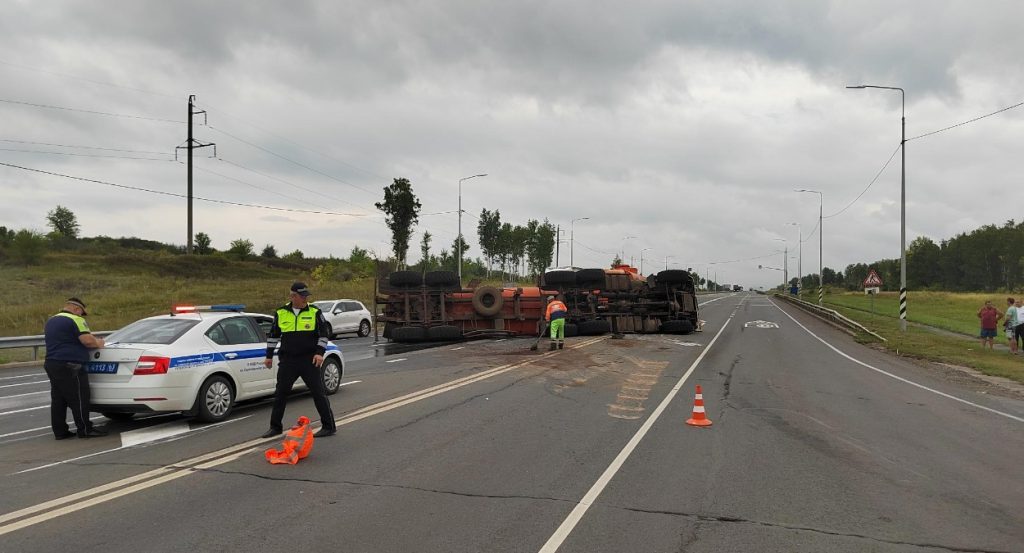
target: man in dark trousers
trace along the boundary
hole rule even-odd
[[[62,311],[48,319],[44,328],[46,352],[44,367],[51,384],[51,426],[56,440],[62,440],[76,435],[80,438],[101,437],[107,433],[95,429],[89,419],[90,405],[90,392],[87,372],[85,366],[89,358],[89,349],[98,349],[104,347],[104,339],[93,336],[84,318],[87,314],[85,304],[78,297],[67,298]],[[67,409],[71,409],[76,428],[76,433],[71,432],[66,421]]]
[[[271,368],[276,346],[280,344],[276,387],[269,429],[262,437],[267,438],[283,433],[282,421],[288,396],[297,378],[301,378],[311,392],[321,420],[321,429],[313,436],[318,437],[330,436],[336,433],[335,421],[323,382],[320,369],[328,341],[329,326],[320,310],[308,303],[309,291],[305,283],[297,282],[291,286],[290,301],[275,312],[273,324],[269,332],[265,366]]]

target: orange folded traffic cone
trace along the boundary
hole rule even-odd
[[[686,421],[686,424],[697,426],[711,426],[713,422],[706,417],[701,386],[697,384],[694,405],[691,418]]]

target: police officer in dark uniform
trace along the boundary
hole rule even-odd
[[[95,429],[89,419],[90,405],[90,392],[87,373],[85,367],[89,357],[89,349],[104,348],[104,339],[93,336],[84,318],[87,314],[85,303],[75,297],[67,298],[62,311],[47,320],[44,331],[46,351],[44,367],[51,384],[51,424],[55,439],[60,440],[76,436],[70,430],[66,421],[67,409],[71,409],[78,437],[83,438],[106,436],[105,432]]]
[[[320,310],[308,303],[309,291],[305,283],[297,282],[291,286],[290,301],[275,312],[273,324],[269,332],[265,366],[271,368],[276,346],[280,344],[276,387],[269,429],[262,437],[267,438],[281,434],[283,430],[282,421],[288,396],[297,378],[301,378],[311,393],[321,419],[321,429],[313,436],[324,437],[336,434],[336,426],[320,370],[328,342],[329,326]]]

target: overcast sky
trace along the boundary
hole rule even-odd
[[[427,1],[405,2],[180,2],[134,1],[100,3],[8,1],[0,22],[0,163],[176,194],[186,192],[186,167],[173,159],[174,148],[185,141],[188,94],[208,113],[208,126],[198,116],[195,137],[218,147],[196,151],[195,194],[204,198],[345,215],[304,214],[195,201],[195,231],[207,232],[220,250],[240,236],[284,252],[346,256],[355,244],[388,256],[390,236],[373,204],[395,176],[409,178],[424,208],[409,251],[416,260],[421,230],[434,234],[434,251],[449,247],[457,233],[458,179],[488,173],[463,184],[463,229],[476,257],[476,218],[481,208],[500,209],[502,220],[521,225],[533,218],[575,228],[575,266],[605,266],[619,249],[638,263],[643,249],[645,273],[664,266],[691,267],[724,282],[766,287],[782,281],[778,268],[789,245],[791,277],[797,272],[797,221],[804,234],[803,272],[818,272],[818,195],[794,192],[795,187],[819,190],[824,196],[824,264],[840,270],[850,263],[900,256],[900,156],[898,152],[874,185],[848,209],[900,145],[900,92],[844,88],[861,83],[905,88],[908,139],[1023,102],[1024,2],[1001,2],[781,2]],[[907,143],[907,241],[922,235],[938,241],[977,227],[1024,217],[1020,147],[1024,133],[1024,107]],[[84,235],[134,236],[182,244],[186,237],[186,200],[0,166],[0,225],[45,230],[45,214],[59,203],[76,212]],[[564,243],[560,263],[569,262],[569,243]],[[103,113],[36,107],[27,103]]]

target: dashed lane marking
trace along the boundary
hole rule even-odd
[[[18,383],[12,384],[0,385],[0,388],[6,388],[20,386],[46,384],[50,382],[47,380],[45,381],[38,381]]]
[[[397,359],[391,360],[386,361],[386,363],[395,363],[405,361],[408,359],[406,358],[401,358]]]

